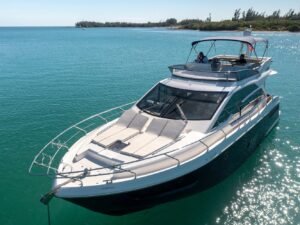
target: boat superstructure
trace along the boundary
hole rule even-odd
[[[206,38],[192,43],[191,53],[199,54],[199,48],[206,53],[207,61],[201,62],[193,59],[183,64],[170,66],[171,76],[159,82],[139,100],[92,116],[72,126],[50,141],[35,157],[29,171],[34,174],[46,174],[54,178],[52,194],[95,211],[111,214],[122,214],[150,207],[156,204],[185,196],[199,191],[213,183],[211,179],[232,166],[231,160],[243,162],[277,123],[279,119],[279,98],[268,94],[265,86],[266,78],[277,73],[270,68],[272,59],[265,54],[269,43],[266,39],[250,36],[218,37]],[[221,50],[237,50],[236,55],[213,53],[219,47],[219,43],[225,43],[225,48],[220,45]],[[258,56],[257,50],[260,43],[264,46],[262,56]],[[230,44],[235,44],[238,48],[230,48]],[[201,44],[208,44],[202,48]]]

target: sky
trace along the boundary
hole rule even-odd
[[[300,0],[206,0],[147,0],[149,1],[141,0],[71,0],[0,0],[0,26],[73,26],[76,22],[84,20],[90,21],[105,22],[121,21],[124,22],[154,22],[163,21],[169,18],[176,18],[177,20],[188,19],[206,19],[210,12],[213,21],[231,18],[235,9],[240,8],[243,10],[253,7],[255,10],[269,14],[275,10],[280,9],[282,13],[286,13],[291,8],[300,11]]]

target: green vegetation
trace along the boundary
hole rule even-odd
[[[99,22],[95,22],[85,21],[77,22],[75,26],[80,28],[99,27],[168,27],[177,26],[177,20],[174,18],[170,18],[163,22],[159,22],[155,23],[154,22],[142,23],[136,23],[118,22],[107,22],[103,23]]]
[[[231,20],[226,20],[215,22],[213,22],[210,15],[205,21],[197,19],[188,19],[180,21],[179,22],[174,18],[167,19],[166,21],[154,23],[153,22],[143,23],[110,22],[100,23],[102,22],[97,22],[83,21],[76,23],[76,27],[88,28],[89,27],[171,27],[179,29],[187,29],[209,31],[232,30],[242,30],[246,27],[252,26],[254,30],[275,31],[281,31],[300,32],[300,12],[295,12],[295,10],[291,9],[286,13],[282,15],[280,10],[276,10],[270,15],[268,15],[264,12],[258,12],[251,8],[243,12],[241,9],[236,9]]]

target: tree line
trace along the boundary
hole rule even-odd
[[[119,22],[106,22],[104,23],[100,22],[82,21],[76,23],[75,26],[80,28],[99,27],[169,27],[177,25],[177,20],[174,18],[170,18],[165,21],[161,22],[156,22],[138,23]]]
[[[175,18],[170,18],[164,21],[158,22],[137,23],[119,22],[107,22],[103,23],[101,22],[81,21],[76,23],[75,26],[80,28],[99,27],[171,27],[179,29],[188,29],[208,31],[231,30],[242,30],[246,27],[252,26],[254,30],[282,31],[300,32],[300,12],[296,12],[295,10],[291,9],[283,15],[280,10],[276,10],[268,16],[265,12],[260,12],[256,11],[252,8],[251,8],[247,10],[235,9],[232,19],[219,21],[218,22],[212,21],[211,14],[206,20],[194,19],[186,19],[178,22]]]
[[[300,12],[297,13],[294,9],[291,9],[286,13],[282,15],[281,16],[281,11],[280,9],[273,11],[273,13],[269,15],[268,15],[264,12],[260,12],[256,11],[252,8],[243,11],[239,8],[240,9],[236,9],[233,16],[232,21],[246,21],[265,20],[300,20]]]

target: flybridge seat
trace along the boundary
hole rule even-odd
[[[128,146],[121,150],[124,154],[134,155],[140,157],[144,157],[157,151],[173,143],[179,136],[182,132],[186,125],[185,121],[179,120],[171,120],[157,119],[153,119],[147,128],[145,132],[132,138],[128,140]]]
[[[123,141],[138,134],[142,129],[148,120],[148,117],[144,116],[139,113],[136,113],[134,110],[130,109],[126,111],[125,111],[115,124],[107,129],[97,134],[97,136],[91,141],[105,148],[112,144],[116,141],[118,140]]]

